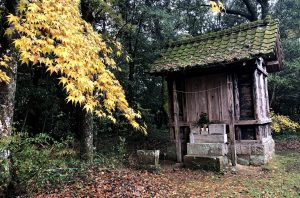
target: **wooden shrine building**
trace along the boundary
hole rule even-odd
[[[168,83],[170,111],[170,119],[169,123],[171,138],[176,146],[177,162],[187,162],[210,158],[218,161],[220,156],[221,161],[227,163],[230,159],[234,163],[259,165],[267,163],[271,159],[274,152],[274,142],[271,135],[270,123],[271,123],[269,106],[267,77],[269,73],[280,71],[283,67],[282,58],[282,52],[278,27],[278,22],[270,18],[237,26],[221,31],[210,33],[168,44],[154,63],[151,70],[152,74],[165,77]],[[205,126],[198,127],[194,125],[201,120],[201,116],[206,116],[208,120],[208,131]]]

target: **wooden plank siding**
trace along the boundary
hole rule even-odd
[[[253,81],[251,73],[241,72],[240,71],[237,75],[238,79],[238,86],[239,98],[240,116],[240,120],[252,120],[256,119],[255,111],[256,107],[255,100],[256,102],[256,98],[255,94],[256,90],[255,83],[253,86]]]
[[[190,123],[195,122],[198,120],[201,113],[207,113],[208,115],[209,121],[214,122],[214,121],[228,123],[229,118],[227,96],[227,92],[226,75],[225,73],[216,74],[203,76],[187,78],[185,81],[186,85],[186,107],[187,119],[186,121]]]

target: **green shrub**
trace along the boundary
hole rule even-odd
[[[47,134],[39,134],[34,137],[30,137],[25,133],[21,133],[14,135],[8,139],[1,139],[0,151],[10,151],[10,174],[12,175],[0,176],[0,185],[6,185],[10,176],[11,180],[11,184],[19,191],[15,193],[30,193],[47,186],[51,184],[56,184],[69,178],[70,178],[72,172],[76,171],[80,164],[76,157],[76,153],[73,148],[73,138],[68,138],[62,142],[58,142],[53,139]],[[6,166],[3,162],[0,166]]]

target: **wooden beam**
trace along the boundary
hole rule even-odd
[[[233,124],[238,125],[256,125],[267,124],[271,122],[271,119],[268,119],[264,120],[241,120],[235,121],[235,123]]]
[[[174,124],[175,140],[176,148],[177,162],[181,163],[182,162],[181,141],[180,133],[179,122],[179,107],[177,95],[176,89],[177,90],[176,86],[176,82],[177,81],[173,80],[173,85],[172,89],[173,95],[173,107],[174,113],[173,111],[174,119]]]
[[[257,69],[266,76],[268,76],[268,74],[266,70],[260,66],[258,64]]]
[[[235,136],[234,117],[234,102],[233,83],[232,74],[227,74],[227,87],[228,103],[229,121],[229,135],[230,139],[231,155],[231,161],[233,166],[236,166],[237,162],[236,152],[235,141]]]
[[[275,66],[279,65],[279,61],[275,60],[277,61],[267,61],[266,65],[269,66]]]

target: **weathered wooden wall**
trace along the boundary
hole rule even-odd
[[[187,117],[186,115],[187,122],[194,122],[198,120],[201,113],[207,113],[208,115],[209,121],[217,121],[227,123],[229,119],[227,96],[227,83],[226,79],[227,79],[226,73],[221,73],[219,74],[208,75],[186,78],[185,81],[186,101],[186,109]]]

